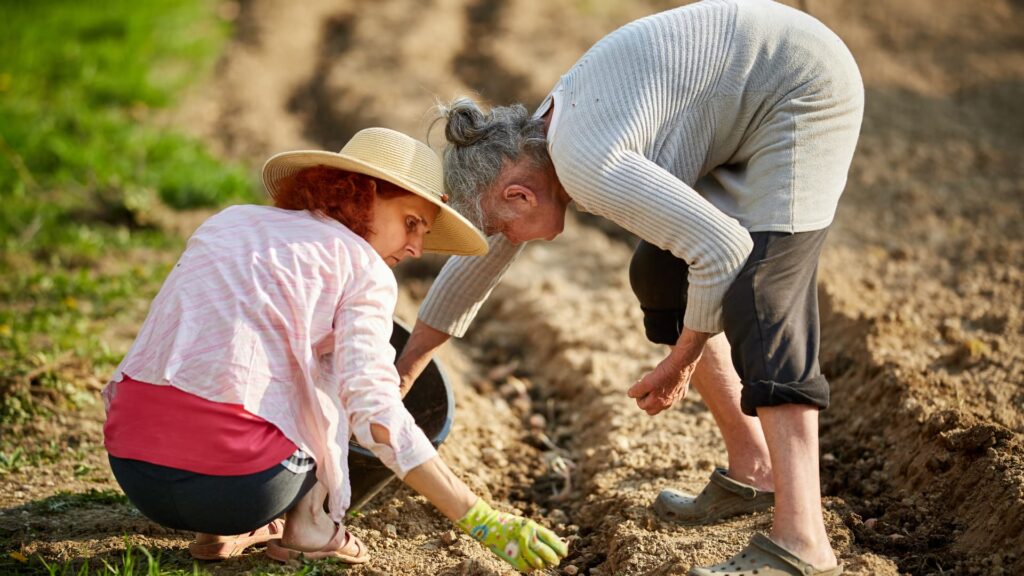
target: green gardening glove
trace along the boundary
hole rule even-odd
[[[512,514],[495,511],[480,498],[457,523],[460,528],[522,573],[551,566],[556,566],[567,553],[567,546],[555,533],[533,521]]]

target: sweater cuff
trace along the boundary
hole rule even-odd
[[[418,315],[418,319],[429,326],[456,338],[463,337],[480,309],[482,301],[468,307],[439,297],[429,298],[422,303]]]
[[[716,284],[709,286],[695,286],[691,284],[688,289],[686,307],[683,324],[685,328],[704,333],[717,334],[723,330],[723,312],[722,305],[724,297],[732,282]]]

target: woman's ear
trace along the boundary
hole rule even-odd
[[[532,208],[538,204],[536,195],[530,188],[517,184],[512,184],[505,187],[502,191],[501,197],[505,201],[521,207],[527,206]]]

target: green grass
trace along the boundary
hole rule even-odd
[[[5,573],[22,575],[35,574],[53,576],[207,576],[213,574],[194,561],[188,568],[178,567],[174,561],[165,563],[159,553],[153,554],[147,547],[132,545],[126,537],[124,550],[117,559],[96,559],[79,562],[71,561],[61,563],[49,561],[37,556],[32,558],[26,557],[19,552],[9,553],[6,558],[0,559],[0,567],[10,571]],[[304,562],[296,566],[288,566],[273,564],[265,568],[255,567],[245,572],[254,576],[325,576],[345,574],[349,567],[337,561],[320,560],[322,561]]]
[[[57,493],[42,500],[34,502],[29,505],[29,511],[35,514],[57,514],[73,508],[91,505],[98,505],[103,506],[115,504],[129,505],[127,497],[119,490],[106,489],[102,490],[91,488],[84,492],[74,493],[63,490],[58,491]]]
[[[95,402],[95,392],[82,388],[82,379],[108,376],[125,351],[124,341],[111,342],[108,330],[119,323],[138,322],[183,245],[184,240],[151,225],[150,211],[220,206],[231,203],[261,201],[245,169],[219,161],[197,140],[157,125],[161,110],[172,106],[189,83],[209,72],[230,30],[215,14],[215,0],[92,1],[70,0],[0,0],[0,205],[0,418],[0,422],[15,424]],[[18,465],[13,450],[0,455],[0,473]]]
[[[74,563],[68,562],[64,563],[48,562],[42,558],[37,558],[42,569],[36,573],[52,576],[198,576],[210,574],[205,570],[201,569],[197,563],[193,563],[191,569],[168,568],[161,566],[161,559],[159,555],[154,556],[147,548],[139,546],[133,546],[126,541],[126,547],[120,559],[112,561],[104,560],[91,563],[87,560],[76,567]]]

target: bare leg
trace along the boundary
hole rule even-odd
[[[770,537],[778,544],[819,568],[834,567],[837,563],[824,526],[819,481],[818,411],[814,406],[790,405],[758,408],[758,414],[771,455],[776,490],[773,523]]]
[[[729,344],[724,335],[719,334],[708,341],[691,383],[700,394],[711,412],[722,435],[728,454],[729,477],[764,491],[772,491],[775,486],[772,475],[772,463],[760,422],[755,418],[744,415],[740,407],[740,379],[731,361]]]

